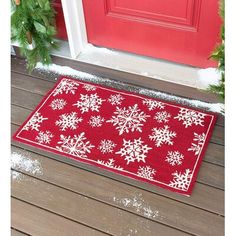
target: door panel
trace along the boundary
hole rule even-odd
[[[164,0],[128,0],[83,0],[88,39],[90,43],[100,46],[117,49],[134,53],[191,65],[199,67],[209,67],[216,66],[216,63],[208,59],[216,44],[219,40],[219,33],[221,21],[218,15],[218,0]]]

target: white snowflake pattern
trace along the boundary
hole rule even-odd
[[[197,143],[192,143],[192,145],[188,150],[188,151],[192,151],[196,153],[194,154],[197,155],[200,153],[205,142],[206,137],[205,133],[200,134],[194,133],[194,136],[193,141],[195,141],[198,143],[196,144]]]
[[[101,160],[97,160],[97,163],[108,167],[111,168],[119,170],[123,170],[123,168],[119,166],[115,165],[115,160],[111,158],[112,159],[110,159],[107,161]]]
[[[39,129],[41,125],[41,124],[44,120],[48,120],[48,118],[42,116],[41,113],[37,112],[30,118],[30,119],[23,128],[22,130],[34,130],[39,131]]]
[[[66,129],[70,129],[74,130],[77,129],[77,126],[80,121],[81,123],[83,119],[78,117],[77,118],[77,114],[76,112],[72,112],[70,113],[66,113],[59,116],[61,118],[54,123],[58,126],[59,126],[61,131],[65,131]]]
[[[95,147],[95,146],[90,143],[90,141],[87,141],[87,139],[84,132],[83,132],[78,135],[70,136],[68,136],[60,135],[60,140],[62,141],[58,141],[58,144],[61,146],[56,146],[57,149],[62,152],[67,153],[80,158],[87,158],[87,153],[91,153],[91,149]]]
[[[120,94],[114,94],[116,95],[111,95],[108,100],[108,102],[112,103],[110,104],[113,105],[121,105],[121,104],[124,99],[124,97]]]
[[[116,147],[116,145],[113,141],[109,140],[104,140],[106,139],[102,140],[98,148],[103,154],[107,153],[111,153],[113,152],[115,147]]]
[[[173,179],[169,184],[169,186],[174,188],[177,189],[187,191],[189,187],[192,177],[192,173],[190,172],[193,172],[189,169],[187,169],[186,168],[185,173],[180,172],[178,173],[177,171],[173,173],[172,172],[173,178]]]
[[[99,115],[97,116],[91,116],[89,121],[87,122],[89,123],[91,127],[101,127],[104,121],[104,118]]]
[[[127,163],[128,164],[131,162],[135,162],[135,161],[139,162],[141,161],[145,163],[145,158],[147,157],[147,153],[153,148],[146,146],[148,145],[144,145],[144,141],[141,140],[141,138],[137,139],[132,140],[134,141],[128,140],[127,142],[124,138],[123,141],[123,147],[115,154],[120,154],[121,158],[122,157],[124,156]]]
[[[143,99],[143,104],[147,106],[149,110],[150,111],[151,111],[157,108],[162,109],[166,108],[165,107],[164,103],[154,100],[150,99],[145,99],[144,101]]]
[[[152,131],[152,135],[149,135],[149,139],[153,141],[155,141],[155,145],[158,147],[159,147],[164,143],[169,145],[173,145],[173,142],[172,140],[175,136],[176,138],[176,133],[174,131],[170,131],[169,128],[169,126],[165,125],[164,128],[153,128]]]
[[[137,104],[133,105],[135,106],[129,106],[128,109],[124,107],[123,109],[118,107],[116,107],[116,111],[114,112],[115,116],[111,116],[113,117],[105,122],[112,123],[113,123],[113,126],[118,126],[115,128],[119,130],[119,135],[122,135],[124,132],[129,133],[130,130],[132,132],[137,131],[142,132],[143,121],[144,122],[146,122],[146,119],[151,116],[145,114],[144,112],[139,109]]]
[[[139,166],[139,168],[137,174],[138,176],[151,180],[153,180],[155,173],[156,175],[156,170],[151,168],[150,166]]]
[[[73,104],[73,106],[77,106],[77,108],[80,108],[81,113],[88,112],[90,111],[88,110],[95,111],[99,112],[99,110],[104,100],[100,98],[99,97],[96,93],[94,94],[88,95],[87,93],[86,95],[80,94],[80,96],[81,96],[79,101],[76,102],[78,103]]]
[[[44,132],[42,131],[39,132],[35,139],[38,143],[43,144],[50,144],[51,140],[54,136],[51,132],[47,130],[47,131]]]
[[[168,151],[166,158],[166,160],[169,164],[173,166],[177,165],[181,165],[182,163],[183,158],[184,160],[184,155],[182,154],[178,151]]]
[[[75,92],[77,89],[79,85],[80,84],[76,82],[69,79],[63,79],[58,85],[54,91],[53,94],[53,96],[57,96],[56,95],[65,93],[66,94],[75,94]]]
[[[159,123],[165,123],[169,122],[169,118],[171,118],[171,114],[165,111],[160,111],[162,112],[157,112],[154,117],[155,120]]]
[[[185,125],[185,129],[186,128],[193,125],[192,124],[203,126],[204,119],[206,115],[206,114],[189,109],[185,108],[180,108],[180,110],[178,114],[174,119],[178,119],[178,121],[183,121],[183,125]]]
[[[54,110],[60,110],[64,109],[64,108],[67,103],[64,99],[54,99],[49,106]]]
[[[95,91],[96,90],[96,86],[89,84],[84,84],[83,87],[86,91]]]

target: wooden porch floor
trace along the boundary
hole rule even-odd
[[[43,174],[36,175],[17,168],[13,169],[24,177],[20,181],[12,180],[12,235],[17,236],[29,235],[52,236],[78,236],[98,236],[103,235],[136,236],[174,236],[183,235],[220,236],[224,235],[224,118],[220,116],[215,127],[213,135],[199,173],[195,187],[191,197],[185,197],[157,187],[113,174],[108,174],[75,162],[66,160],[62,157],[57,161],[52,154],[14,142],[12,142],[12,152],[25,153],[32,160],[37,160],[41,165]],[[25,68],[25,61],[18,57],[12,57],[12,92],[11,109],[12,115],[11,120],[12,134],[33,110],[47,92],[54,86],[56,75],[35,71],[29,76]],[[186,87],[153,80],[141,76],[129,74],[60,58],[54,56],[54,63],[69,66],[75,69],[114,79],[118,79],[142,86],[160,90],[189,98],[195,98],[207,101],[216,102],[217,100],[214,96]],[[151,217],[139,210],[135,204],[127,205],[127,202],[135,202],[138,198],[149,211],[158,211],[158,217]]]

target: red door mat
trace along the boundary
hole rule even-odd
[[[200,167],[201,162],[216,121],[216,115],[200,111],[180,105],[149,98],[141,95],[63,77],[59,80],[55,86],[45,97],[38,106],[15,134],[13,138],[18,141],[70,158],[106,169],[116,173],[153,184],[186,195],[190,195]]]

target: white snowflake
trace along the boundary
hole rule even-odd
[[[116,111],[114,112],[115,116],[112,116],[112,118],[105,122],[112,123],[113,123],[113,126],[118,126],[115,128],[119,130],[119,135],[122,135],[124,132],[129,133],[130,129],[131,131],[132,132],[137,131],[142,132],[142,128],[143,124],[142,122],[146,122],[146,119],[151,116],[145,114],[143,111],[141,112],[136,103],[134,106],[129,106],[128,109],[124,107],[123,109],[118,107],[116,107]]]
[[[95,91],[96,90],[96,86],[89,84],[84,84],[83,88],[87,91]]]
[[[102,140],[98,148],[103,154],[107,153],[111,153],[113,152],[115,147],[116,147],[116,145],[113,141],[109,140],[104,140],[106,139]]]
[[[182,163],[182,161],[184,157],[185,156],[178,151],[168,151],[168,153],[166,157],[166,161],[171,165],[173,166],[177,165],[181,165]]]
[[[153,180],[154,175],[156,174],[156,170],[151,168],[150,166],[139,166],[138,173],[137,171],[138,176],[151,180]]]
[[[192,124],[203,126],[204,118],[206,115],[206,114],[189,109],[185,108],[180,108],[180,110],[178,114],[174,119],[178,119],[178,121],[183,121],[183,126],[184,124],[186,129],[188,126],[192,126]]]
[[[44,131],[46,132],[40,131],[36,137],[37,138],[35,138],[38,143],[44,144],[48,144],[52,141],[50,140],[55,136],[49,131]]]
[[[178,172],[180,173],[176,172],[172,173],[173,177],[173,179],[169,184],[169,186],[174,188],[177,189],[187,191],[189,187],[192,177],[192,173],[190,172],[193,172],[189,169],[187,169],[186,168],[185,173]]]
[[[87,139],[84,132],[80,133],[80,134],[72,136],[73,137],[69,136],[60,135],[60,140],[62,141],[58,141],[58,144],[61,146],[56,146],[56,147],[59,151],[73,155],[80,158],[87,158],[87,153],[90,153],[91,151],[90,149],[94,148],[95,146],[90,143],[90,141],[86,141]]]
[[[194,137],[196,138],[192,138],[194,139],[192,140],[197,142],[197,145],[196,143],[192,143],[192,145],[188,150],[188,151],[192,151],[196,153],[194,154],[197,155],[200,153],[205,142],[206,137],[205,133],[200,134],[194,133]]]
[[[139,162],[141,161],[145,163],[145,158],[147,157],[147,153],[153,148],[146,146],[148,145],[144,145],[144,141],[141,140],[141,138],[137,139],[132,140],[134,141],[128,140],[127,142],[124,138],[123,141],[123,148],[122,148],[115,154],[120,154],[122,158],[124,156],[127,163],[128,164],[131,162],[135,162],[135,161]]]
[[[157,112],[154,117],[155,120],[159,123],[165,123],[169,122],[169,118],[171,117],[171,114],[165,111],[161,111],[163,112]]]
[[[72,130],[76,129],[79,122],[82,122],[83,119],[77,117],[77,113],[76,112],[72,112],[70,113],[66,113],[59,116],[61,118],[54,123],[58,126],[59,126],[61,131],[64,131],[69,128],[69,129],[73,129]]]
[[[49,106],[54,110],[62,110],[67,103],[66,102],[64,99],[54,99]]]
[[[89,121],[87,122],[89,123],[91,127],[101,127],[104,121],[104,118],[99,115],[97,116],[91,116]]]
[[[143,99],[143,104],[147,106],[150,111],[155,109],[157,108],[162,109],[166,108],[165,107],[164,103],[154,100],[150,99],[145,99],[144,101]]]
[[[23,128],[22,130],[27,130],[27,131],[31,129],[32,130],[40,131],[39,130],[41,124],[44,120],[48,120],[49,119],[44,117],[40,114],[42,113],[36,112],[30,119]]]
[[[114,94],[116,95],[111,95],[109,99],[108,100],[111,104],[112,105],[120,105],[124,99],[124,97],[120,94]]]
[[[78,83],[69,79],[63,79],[62,82],[60,82],[56,88],[53,93],[53,96],[57,96],[56,95],[65,93],[66,94],[70,93],[71,94],[75,94],[75,92],[77,89],[79,85]]]
[[[99,110],[104,100],[100,98],[99,97],[96,93],[94,94],[88,95],[87,93],[86,95],[80,94],[80,96],[81,96],[79,101],[76,102],[78,103],[73,104],[73,106],[77,106],[78,109],[79,107],[82,113],[87,112],[89,112],[89,110],[94,111],[100,112],[99,111]]]
[[[123,168],[119,166],[115,165],[114,166],[115,160],[113,159],[109,159],[109,160],[105,162],[106,161],[101,160],[97,160],[97,164],[98,163],[105,166],[115,169],[119,170],[123,170]]]
[[[164,143],[169,145],[173,145],[173,143],[172,138],[176,137],[176,133],[174,131],[170,131],[169,128],[169,126],[165,125],[164,128],[153,128],[152,131],[152,135],[149,135],[149,139],[153,141],[155,141],[155,145],[158,147],[159,147]]]

